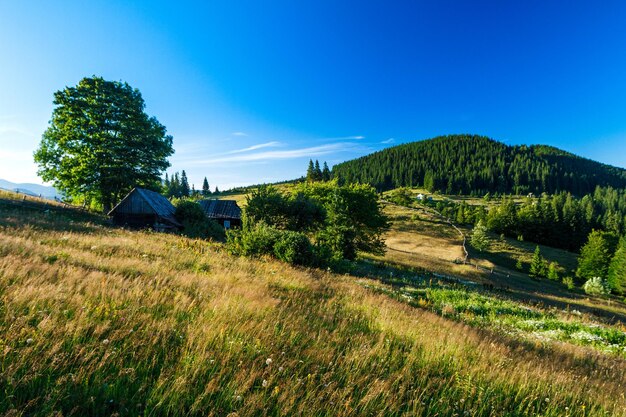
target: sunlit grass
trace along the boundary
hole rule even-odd
[[[624,392],[626,363],[616,356],[600,354],[575,346],[551,349],[520,343],[514,338],[473,327],[360,286],[353,277],[291,267],[269,259],[255,260],[231,257],[218,245],[170,235],[109,229],[99,217],[26,211],[2,206],[0,210],[0,414],[28,416],[67,415],[170,415],[233,416],[272,415],[333,416],[466,415],[479,416],[532,415],[553,416],[626,415]]]

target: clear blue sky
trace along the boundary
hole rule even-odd
[[[124,80],[142,91],[148,113],[157,117],[174,137],[175,153],[170,171],[185,169],[197,187],[206,174],[213,188],[294,178],[304,173],[309,156],[332,164],[396,144],[451,133],[479,133],[510,143],[545,143],[616,166],[626,167],[626,2],[464,1],[324,1],[110,1],[0,1],[0,179],[39,182],[31,156],[51,115],[53,92],[93,74],[113,80]]]

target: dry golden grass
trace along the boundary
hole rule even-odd
[[[220,245],[170,235],[112,229],[103,224],[103,218],[19,209],[0,205],[0,413],[13,416],[74,415],[160,415],[245,416],[280,415],[327,416],[468,415],[625,416],[625,361],[572,346],[557,346],[552,349],[526,345],[416,309],[360,286],[353,277],[290,267],[277,261],[236,258],[225,253]]]

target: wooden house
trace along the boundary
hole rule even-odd
[[[241,210],[235,200],[222,200],[208,199],[206,200],[200,200],[199,203],[208,218],[216,221],[226,229],[233,227],[241,227]]]
[[[107,214],[112,217],[115,224],[121,226],[125,226],[133,228],[151,228],[157,231],[163,231],[178,230],[183,227],[175,218],[175,208],[168,199],[156,192],[141,188],[134,188],[127,196]]]

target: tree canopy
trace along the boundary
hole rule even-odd
[[[335,165],[332,171],[334,178],[340,177],[345,182],[369,183],[381,191],[404,186],[423,186],[430,191],[439,191],[449,194],[466,194],[483,195],[488,192],[523,194],[532,193],[567,191],[577,196],[593,192],[596,186],[626,187],[626,170],[585,159],[552,147],[540,145],[528,146],[510,146],[485,137],[473,135],[451,135],[405,144],[385,149],[360,158]]]
[[[173,154],[172,137],[166,134],[166,129],[156,118],[145,114],[145,104],[140,92],[124,82],[107,81],[99,77],[83,78],[76,87],[68,87],[54,93],[54,108],[49,126],[44,133],[40,144],[34,155],[35,162],[39,165],[38,173],[44,181],[52,181],[55,187],[70,197],[82,199],[91,203],[95,203],[106,211],[135,186],[159,190],[161,173],[169,166],[168,157]]]

